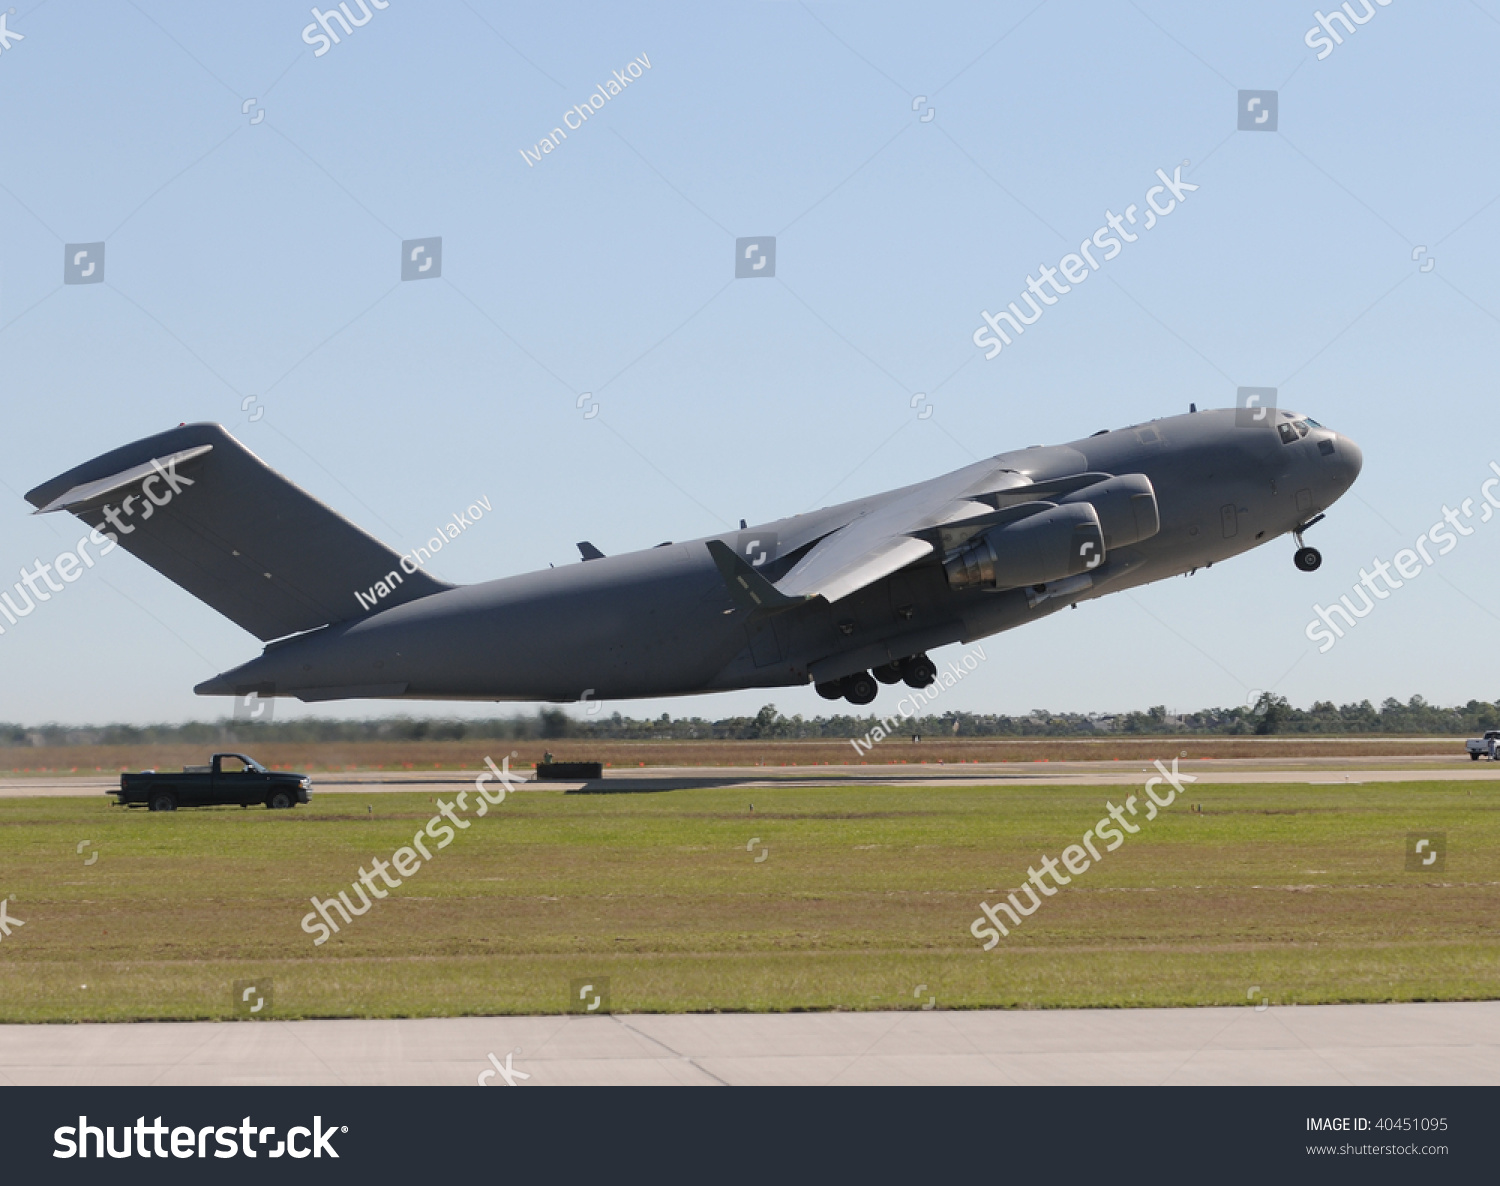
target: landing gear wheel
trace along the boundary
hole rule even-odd
[[[867,672],[859,672],[845,677],[841,682],[843,695],[851,703],[857,705],[868,705],[875,700],[878,690],[878,685],[873,677]]]
[[[175,811],[177,807],[176,798],[170,792],[162,791],[152,791],[148,801],[148,809],[153,812]]]
[[[294,801],[290,792],[283,790],[274,791],[268,798],[266,806],[270,809],[290,809],[293,805]]]
[[[819,696],[827,700],[834,700],[841,699],[844,694],[841,682],[837,681],[815,683],[815,690]]]
[[[1316,571],[1321,565],[1322,561],[1321,553],[1315,548],[1305,546],[1298,549],[1294,556],[1294,564],[1300,570],[1306,572]]]
[[[902,673],[904,681],[910,688],[921,689],[930,686],[936,681],[937,670],[935,664],[925,655],[917,655],[904,660],[902,664]]]
[[[900,663],[890,663],[874,668],[871,674],[881,683],[887,685],[894,685],[903,679]]]

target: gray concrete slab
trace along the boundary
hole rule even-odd
[[[755,1015],[632,1015],[40,1026],[0,1026],[0,1083],[16,1085],[478,1085],[505,1086],[489,1057],[529,1076],[518,1086],[621,1085],[957,1084],[962,1085],[1500,1085],[1500,1002],[1236,1008],[1047,1011],[928,1011]]]

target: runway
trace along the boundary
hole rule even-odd
[[[1500,1085],[1500,1006],[1499,1002],[1139,1009],[842,1012],[779,1014],[671,1014],[567,1015],[386,1020],[257,1021],[0,1026],[0,1085],[473,1085],[534,1087],[572,1085],[1229,1085]],[[761,788],[856,785],[1015,787],[1140,784],[1155,768],[1133,761],[974,764],[613,768],[593,784],[527,782],[526,792],[649,793],[701,787]],[[1419,781],[1461,782],[1475,795],[1500,776],[1500,767],[1459,754],[1363,758],[1179,759],[1179,769],[1207,786],[1254,783],[1324,787]],[[450,795],[472,783],[477,771],[313,772],[315,796],[415,793]],[[59,796],[105,799],[118,773],[14,774],[0,779],[0,797]]]
[[[642,1015],[0,1026],[0,1082],[21,1086],[415,1085],[419,1086],[712,1085],[1406,1085],[1494,1085],[1500,1082],[1500,1002],[1051,1011],[927,1011],[754,1015]]]
[[[785,766],[674,766],[610,768],[598,782],[527,782],[527,791],[643,792],[708,787],[748,787],[866,785],[1027,786],[1052,785],[1120,785],[1139,782],[1156,771],[1149,762],[1110,761],[962,763],[903,763]],[[1203,786],[1235,784],[1328,785],[1422,781],[1500,783],[1500,764],[1471,761],[1462,753],[1386,757],[1179,759],[1179,768]],[[468,771],[354,771],[311,773],[314,794],[429,793],[451,791],[473,781],[483,767]],[[104,796],[119,786],[119,773],[77,773],[57,774],[13,774],[0,777],[0,798]],[[1165,747],[1161,760],[1170,765],[1174,752]]]

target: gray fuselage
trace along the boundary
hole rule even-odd
[[[270,644],[262,656],[199,687],[204,695],[256,689],[313,700],[374,697],[534,701],[655,697],[827,681],[948,644],[983,638],[1089,599],[1206,567],[1296,530],[1331,505],[1355,481],[1362,460],[1357,445],[1316,423],[1287,443],[1276,425],[1294,418],[1284,411],[1249,424],[1244,413],[1230,409],[1175,416],[1054,446],[1005,453],[927,482],[739,531],[438,592],[370,615]],[[748,541],[770,541],[761,571],[773,582],[814,543],[897,499],[921,499],[928,489],[940,505],[1007,469],[1034,483],[1090,472],[1146,475],[1155,491],[1161,529],[1149,539],[1110,551],[1087,588],[1037,600],[1034,590],[951,589],[937,553],[830,604],[820,598],[777,613],[750,613],[734,600],[706,545],[708,538],[723,539],[740,554]]]

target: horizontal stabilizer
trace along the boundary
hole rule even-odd
[[[109,452],[32,489],[25,497],[40,512],[66,510],[104,534],[116,536],[120,546],[264,641],[355,618],[452,587],[412,564],[409,572],[397,553],[271,469],[218,424],[185,425]]]

